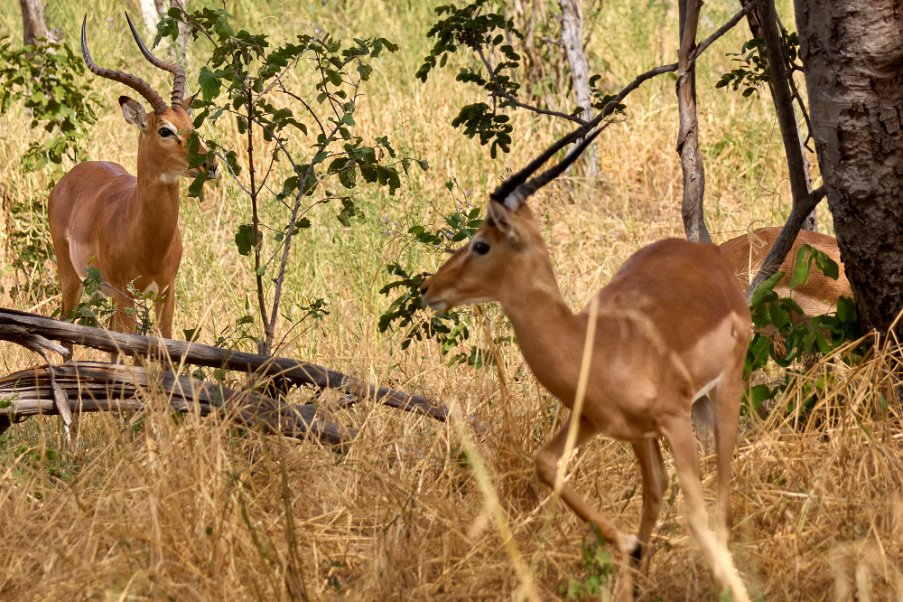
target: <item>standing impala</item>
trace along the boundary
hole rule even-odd
[[[540,229],[524,199],[564,170],[598,133],[596,129],[560,163],[532,180],[526,179],[575,135],[564,138],[496,189],[489,200],[486,220],[470,241],[423,283],[423,300],[436,311],[444,312],[457,305],[497,299],[511,322],[523,355],[539,382],[569,408],[582,403],[582,411],[574,412],[559,433],[534,458],[539,479],[554,489],[578,516],[596,526],[622,557],[631,557],[635,567],[648,546],[668,480],[658,439],[665,437],[670,445],[690,527],[716,577],[732,591],[736,602],[749,600],[728,549],[730,465],[738,431],[742,370],[750,333],[750,315],[734,273],[715,247],[670,238],[644,247],[627,260],[609,284],[579,313],[573,313],[562,297]],[[629,442],[639,462],[643,484],[643,503],[638,536],[624,533],[566,482],[556,479],[557,467],[567,449],[569,429],[575,420],[575,448],[599,433]],[[713,406],[718,470],[715,533],[708,527],[691,418],[691,405],[708,394]],[[632,593],[632,568],[621,562],[621,591]]]
[[[134,330],[134,319],[129,313],[135,302],[128,289],[131,282],[139,291],[156,292],[155,311],[159,328],[164,337],[171,338],[174,301],[174,282],[182,254],[181,236],[178,225],[179,201],[179,177],[197,175],[199,169],[215,174],[215,166],[211,160],[199,168],[189,169],[187,145],[194,126],[186,110],[191,100],[184,102],[185,76],[181,66],[160,61],[148,51],[131,21],[126,15],[133,36],[144,57],[155,66],[172,73],[174,80],[170,106],[142,79],[128,73],[98,67],[91,58],[86,41],[86,17],[81,30],[82,52],[88,68],[96,75],[122,83],[136,91],[150,104],[152,111],[148,113],[140,103],[123,95],[119,101],[126,122],[139,128],[136,178],[119,164],[103,161],[85,162],[77,165],[61,178],[50,194],[48,212],[62,296],[62,316],[67,319],[83,293],[82,286],[88,266],[100,269],[104,293],[112,296],[117,309],[110,325],[116,331]],[[200,145],[199,154],[206,155],[207,149]]]

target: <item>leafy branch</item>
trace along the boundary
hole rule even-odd
[[[312,226],[311,210],[318,205],[337,204],[336,218],[345,228],[362,215],[352,193],[339,193],[330,183],[350,192],[362,182],[388,188],[390,196],[401,186],[400,173],[414,162],[424,171],[428,163],[398,156],[387,137],[377,136],[373,144],[365,144],[363,138],[354,134],[356,112],[362,89],[373,72],[372,62],[386,52],[396,52],[397,46],[385,38],[355,39],[346,45],[326,34],[298,34],[294,40],[271,48],[268,36],[234,29],[227,11],[207,8],[189,13],[174,7],[158,27],[157,39],[177,35],[179,22],[185,24],[195,39],[203,37],[214,46],[198,78],[201,92],[195,126],[209,119],[212,123],[226,116],[236,121],[247,158],[245,166],[238,165],[238,150],[207,140],[206,145],[221,157],[250,205],[251,222],[239,225],[234,239],[239,254],[252,257],[258,310],[264,333],[258,345],[264,355],[272,352],[294,237]],[[304,73],[303,81],[312,81],[311,89],[292,88],[292,72]],[[191,185],[190,192],[200,191],[204,174]],[[280,216],[274,224],[266,220],[273,213]],[[263,151],[259,148],[260,137],[266,144]],[[274,178],[282,178],[279,184],[268,183]],[[269,155],[261,162],[261,151]]]

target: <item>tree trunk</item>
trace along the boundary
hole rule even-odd
[[[681,159],[683,182],[682,216],[688,240],[709,243],[711,238],[704,221],[704,199],[705,183],[704,160],[699,150],[698,139],[698,120],[696,106],[695,73],[695,62],[692,58],[696,45],[696,38],[699,15],[703,0],[679,0],[679,24],[680,46],[678,56],[678,63],[676,93],[678,98],[679,126],[677,149]]]
[[[747,22],[753,37],[764,40],[766,45],[766,57],[770,66],[768,86],[774,103],[784,143],[794,204],[799,204],[802,198],[811,194],[811,184],[809,174],[809,164],[804,155],[804,143],[800,133],[793,104],[792,74],[786,56],[786,51],[781,36],[774,0],[767,0],[763,7],[747,14]],[[802,224],[803,229],[817,232],[817,217],[814,207]],[[739,0],[743,7],[758,0]]]
[[[862,326],[887,331],[903,308],[903,138],[903,8],[900,0],[873,0],[867,3],[839,2],[835,0],[794,0],[802,60],[805,65],[813,135],[843,262],[854,293]],[[897,323],[895,333],[903,340],[903,325]]]
[[[24,45],[38,45],[41,40],[45,40],[52,39],[44,20],[43,7],[41,0],[20,0],[20,4],[23,21],[23,37]]]
[[[561,38],[569,64],[576,102],[582,110],[580,116],[587,121],[592,120],[592,109],[591,92],[589,84],[588,65],[583,46],[583,19],[580,9],[579,0],[559,0],[559,5],[562,13],[561,20]],[[585,153],[583,160],[587,176],[591,178],[599,177],[599,171],[595,147],[589,147]]]

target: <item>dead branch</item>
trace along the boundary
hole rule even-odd
[[[103,362],[71,362],[55,366],[42,366],[13,373],[0,379],[0,434],[13,423],[32,416],[60,414],[60,397],[65,400],[66,411],[76,414],[105,411],[137,411],[146,409],[145,391],[160,391],[174,411],[185,413],[195,411],[202,416],[217,414],[238,425],[250,428],[260,428],[269,433],[278,433],[297,439],[315,438],[328,445],[345,444],[356,436],[356,432],[316,416],[314,404],[299,405],[284,403],[248,390],[237,390],[204,382],[187,376],[178,376],[170,371],[140,366],[128,366]]]
[[[187,364],[247,372],[266,377],[282,378],[297,386],[313,386],[319,389],[332,388],[348,393],[359,399],[370,399],[393,408],[425,414],[443,422],[448,418],[448,407],[436,400],[366,383],[337,371],[319,365],[282,357],[271,357],[183,341],[122,333],[83,326],[5,308],[0,310],[0,338],[19,343],[23,327],[34,341],[36,336],[131,356],[153,358],[172,365]]]

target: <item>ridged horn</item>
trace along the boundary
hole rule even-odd
[[[501,203],[510,210],[516,211],[528,197],[559,175],[571,165],[607,126],[607,123],[593,130],[600,120],[594,120],[561,138],[523,168],[502,182],[490,195],[491,200]],[[561,161],[531,180],[526,180],[556,153],[567,145],[579,138],[583,138],[575,147],[571,149]]]
[[[165,102],[159,94],[152,88],[150,84],[138,77],[122,71],[113,70],[100,67],[95,64],[88,49],[86,37],[86,25],[87,15],[85,15],[82,25],[81,36],[82,53],[87,66],[90,71],[98,76],[124,84],[136,91],[148,102],[156,113],[162,113],[166,111],[167,107]]]
[[[132,34],[140,50],[146,59],[153,65],[174,75],[173,87],[171,97],[171,103],[173,108],[182,107],[186,80],[184,70],[181,66],[176,63],[168,63],[161,60],[154,56],[146,47],[136,29],[128,13],[125,13],[128,24]]]

